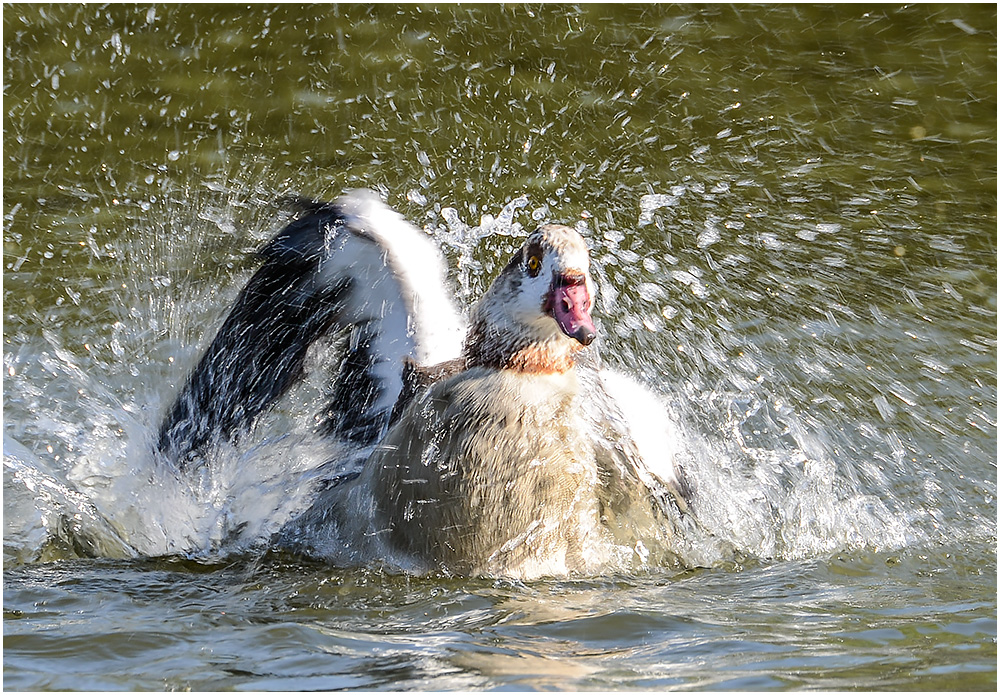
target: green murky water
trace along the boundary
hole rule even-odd
[[[994,5],[844,6],[259,6],[5,5],[4,10],[4,688],[9,689],[859,689],[996,690],[996,229],[996,9]],[[584,225],[602,292],[596,312],[605,333],[604,358],[661,392],[678,414],[685,461],[733,554],[696,569],[654,568],[637,575],[520,583],[392,575],[372,568],[349,570],[221,549],[211,526],[186,526],[181,511],[142,486],[151,465],[142,457],[161,412],[254,265],[248,255],[281,224],[273,200],[290,191],[328,198],[369,186],[443,243],[460,300],[473,300],[499,269],[519,232],[543,219]],[[272,428],[307,419],[308,396]],[[221,506],[228,515],[249,514],[235,500]]]

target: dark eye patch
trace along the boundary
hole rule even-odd
[[[536,277],[539,273],[541,269],[541,262],[543,258],[544,250],[539,239],[530,239],[525,249],[526,270],[529,276]]]

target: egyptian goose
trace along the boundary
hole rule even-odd
[[[358,190],[332,204],[297,200],[305,215],[292,222],[260,252],[264,262],[237,299],[233,309],[163,421],[157,447],[183,469],[203,459],[214,441],[236,438],[300,376],[308,347],[324,334],[349,331],[324,426],[325,434],[353,444],[362,462],[357,470],[327,481],[310,508],[287,524],[273,539],[276,544],[341,562],[385,561],[399,568],[455,574],[526,577],[583,573],[646,562],[651,549],[668,548],[676,512],[684,509],[686,492],[669,456],[671,444],[662,432],[633,433],[629,417],[653,405],[656,398],[626,378],[599,367],[591,346],[599,332],[591,316],[595,295],[586,243],[573,228],[549,223],[534,230],[469,313],[468,326],[450,301],[442,255],[431,241],[371,193]]]

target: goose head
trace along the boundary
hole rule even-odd
[[[591,314],[596,290],[589,272],[589,254],[583,238],[572,227],[550,224],[540,227],[530,234],[471,312],[471,325],[465,348],[469,366],[486,366],[532,372],[561,372],[572,368],[575,353],[593,342],[597,334]]]

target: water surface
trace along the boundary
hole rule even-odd
[[[4,687],[16,689],[996,689],[996,8],[991,5],[829,7],[571,6],[447,7],[9,6],[4,7]],[[265,534],[306,490],[284,485],[318,456],[307,439],[322,384],[307,382],[254,433],[254,457],[237,451],[212,478],[181,484],[149,459],[156,422],[254,266],[251,255],[286,219],[272,202],[288,191],[329,198],[360,185],[375,189],[444,247],[460,302],[474,300],[538,220],[561,221],[582,229],[594,257],[604,360],[660,393],[674,418],[681,461],[697,483],[702,520],[714,534],[680,549],[683,560],[626,574],[529,582],[398,575],[375,567],[344,569],[263,552],[233,528]]]

